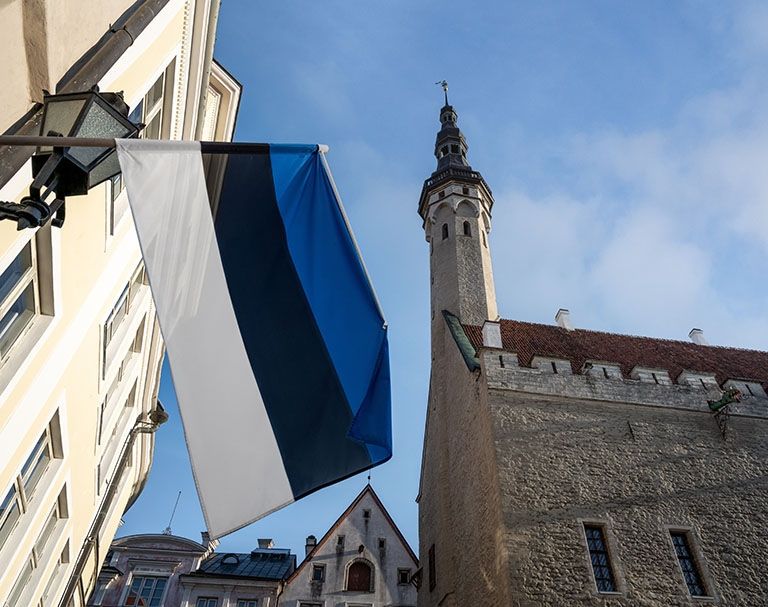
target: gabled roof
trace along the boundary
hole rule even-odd
[[[530,366],[534,355],[570,360],[574,372],[578,372],[587,360],[610,362],[619,364],[624,375],[628,377],[634,366],[668,370],[672,378],[676,378],[685,370],[714,374],[721,385],[728,379],[744,379],[759,382],[768,390],[768,352],[719,346],[705,346],[683,341],[627,335],[579,329],[569,330],[557,326],[502,319],[500,323],[503,349],[517,354],[521,365]],[[462,325],[468,338],[476,350],[482,347],[482,326]]]
[[[286,581],[287,583],[297,576],[304,567],[311,561],[313,557],[330,539],[345,519],[351,514],[366,495],[370,495],[376,505],[381,511],[408,554],[412,559],[415,566],[418,566],[418,559],[378,496],[369,483],[358,495],[328,530]]]
[[[257,549],[249,553],[217,553],[212,555],[201,564],[199,569],[188,575],[194,576],[221,577],[230,577],[277,581],[284,580],[294,569],[296,562],[295,556],[286,549]]]

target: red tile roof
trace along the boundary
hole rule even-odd
[[[717,346],[702,346],[689,342],[618,334],[578,329],[570,331],[557,326],[501,319],[500,323],[504,350],[518,354],[521,365],[530,366],[534,355],[570,360],[574,372],[578,372],[587,360],[610,362],[619,364],[625,377],[629,377],[631,370],[637,365],[650,368],[666,369],[674,380],[685,370],[716,374],[717,381],[721,384],[728,379],[746,379],[760,382],[768,391],[768,352]],[[463,324],[465,332],[476,349],[482,346],[482,327]]]

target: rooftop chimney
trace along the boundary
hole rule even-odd
[[[270,549],[274,547],[274,544],[272,538],[260,538],[259,537],[258,542],[259,549]]]
[[[490,321],[486,320],[482,326],[483,346],[493,348],[503,348],[500,329],[500,323],[497,321]]]
[[[565,329],[573,332],[574,328],[571,322],[569,309],[560,308],[556,314],[555,319],[558,326]]]
[[[707,346],[705,345],[710,345],[706,339],[702,330],[698,328],[693,328],[689,333],[689,337],[695,344],[700,345]]]
[[[317,543],[317,539],[314,535],[310,535],[306,537],[305,550],[305,556],[308,556],[310,552],[314,549]]]

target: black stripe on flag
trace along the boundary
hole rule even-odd
[[[296,499],[330,483],[372,466],[365,445],[347,437],[353,417],[342,387],[292,261],[274,189],[268,146],[240,146],[235,153],[207,157],[205,144],[202,151],[217,240],[229,292],[246,351],[267,410],[292,490]]]

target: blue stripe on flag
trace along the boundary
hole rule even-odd
[[[373,462],[378,463],[391,457],[392,450],[389,363],[386,329],[371,288],[322,163],[317,146],[273,145],[270,150],[274,187],[292,259],[320,331],[326,344],[354,417],[349,436],[366,443]]]

